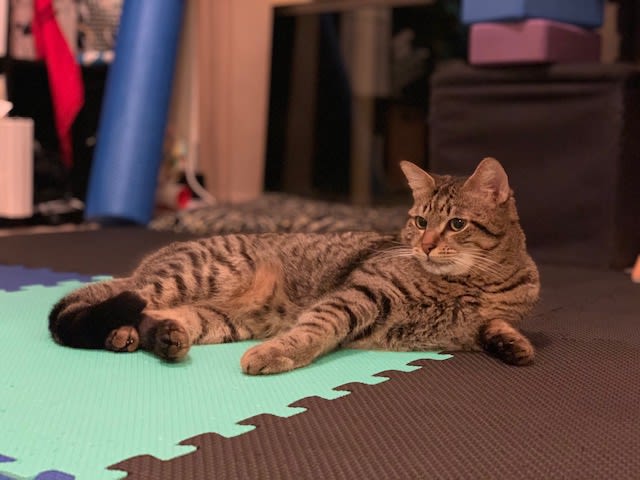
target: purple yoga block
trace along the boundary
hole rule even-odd
[[[478,23],[471,26],[469,38],[469,63],[476,65],[531,63],[560,63],[597,62],[600,58],[600,37],[598,33],[572,25],[543,19],[532,19],[521,22],[495,23]]]

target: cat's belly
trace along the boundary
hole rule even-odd
[[[258,339],[263,339],[272,337],[290,329],[296,321],[301,308],[290,302],[283,301],[274,305],[267,305],[252,310],[241,312],[237,312],[234,319],[235,323],[244,327],[251,333],[251,338]]]
[[[475,312],[456,301],[446,303],[415,306],[395,314],[374,328],[368,336],[345,344],[348,348],[378,349],[402,351],[417,350],[479,350],[478,331],[481,321]]]
[[[343,346],[347,348],[380,350],[399,351],[427,351],[434,350],[457,351],[463,350],[465,351],[480,350],[480,346],[477,338],[477,332],[451,332],[435,335],[422,332],[414,332],[404,335],[403,338],[395,338],[389,339],[389,335],[393,336],[397,332],[382,331],[363,339],[345,343]]]

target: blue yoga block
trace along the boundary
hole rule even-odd
[[[601,26],[603,22],[604,0],[463,0],[461,12],[462,22],[466,25],[483,22],[508,21],[518,21],[533,18],[541,18],[573,24],[588,28],[596,28]]]

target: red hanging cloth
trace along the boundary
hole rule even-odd
[[[73,163],[73,158],[71,129],[74,121],[84,102],[84,89],[81,70],[57,22],[53,8],[52,0],[34,0],[34,13],[32,26],[35,45],[38,56],[44,60],[46,65],[53,106],[55,122],[63,162],[69,168]]]

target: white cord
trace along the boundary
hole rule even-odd
[[[208,205],[213,205],[217,203],[216,199],[200,184],[195,174],[198,162],[199,154],[198,120],[199,114],[199,79],[197,65],[197,54],[198,42],[195,33],[196,28],[191,28],[189,32],[190,38],[190,52],[191,56],[190,69],[190,80],[191,86],[189,94],[189,120],[188,137],[187,159],[185,167],[185,178],[190,189],[201,198],[204,203]],[[195,4],[189,1],[186,8],[194,8]]]
[[[213,205],[217,203],[215,198],[200,184],[195,174],[195,167],[197,155],[193,152],[197,149],[197,143],[190,142],[190,146],[187,155],[187,164],[185,170],[185,178],[190,189],[196,194],[208,205]]]

